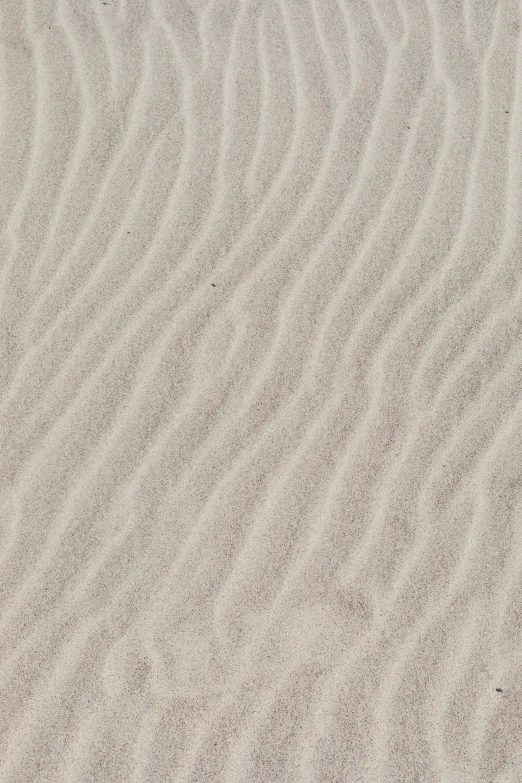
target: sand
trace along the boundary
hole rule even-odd
[[[522,224],[522,6],[514,0],[109,0],[4,0],[0,4],[0,270],[0,782],[11,783],[514,783],[522,780]]]

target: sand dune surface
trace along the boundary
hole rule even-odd
[[[514,783],[522,780],[522,43],[520,2],[513,0],[40,0],[4,0],[0,5],[0,543],[0,782],[11,783]]]

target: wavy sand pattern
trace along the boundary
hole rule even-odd
[[[3,0],[1,6],[1,315],[0,780],[4,783],[433,783],[522,782],[522,236],[522,7],[519,0],[112,0]]]

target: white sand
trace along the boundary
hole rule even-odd
[[[0,523],[0,783],[516,783],[522,780],[522,225],[522,5],[514,0],[107,0],[4,0],[0,5],[1,54]]]

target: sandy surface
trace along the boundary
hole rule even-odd
[[[522,780],[522,50],[520,1],[484,0],[0,0],[0,271],[0,782],[13,783],[514,783]]]

